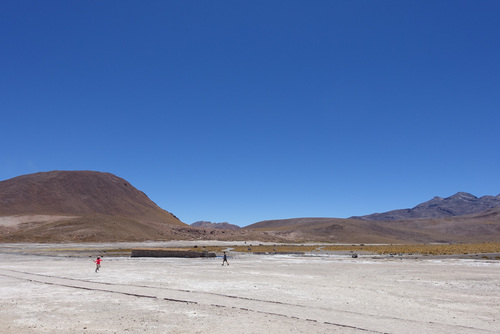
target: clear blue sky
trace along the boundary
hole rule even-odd
[[[55,170],[92,170],[110,172],[129,181],[159,205],[189,224],[199,220],[246,225],[268,219],[304,217],[345,217],[412,207],[435,196],[448,197],[461,190],[479,196],[500,194],[500,1],[399,1],[258,1],[42,1],[4,0],[0,2],[0,181],[28,173]]]

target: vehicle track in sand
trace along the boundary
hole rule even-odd
[[[44,284],[74,289],[79,289],[124,295],[139,298],[148,298],[189,304],[231,309],[247,312],[254,312],[274,316],[313,322],[336,327],[371,333],[397,333],[402,328],[416,327],[425,332],[435,331],[446,333],[495,333],[491,331],[472,327],[444,324],[435,322],[423,322],[417,320],[355,312],[346,310],[289,303],[278,301],[258,299],[210,292],[120,283],[102,282],[26,272],[0,268],[0,276],[8,277],[40,284]]]

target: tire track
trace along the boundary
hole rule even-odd
[[[0,276],[8,277],[37,283],[84,290],[118,294],[140,298],[146,298],[197,305],[206,305],[214,307],[233,309],[238,310],[319,323],[340,328],[347,328],[370,333],[396,333],[398,328],[410,326],[417,326],[428,329],[429,331],[461,333],[469,333],[473,331],[479,333],[493,333],[495,332],[471,327],[455,326],[433,322],[423,322],[415,320],[361,313],[345,310],[339,310],[323,307],[314,307],[298,304],[266,300],[208,292],[130,284],[103,282],[32,273],[0,268]],[[349,325],[362,323],[362,326]]]
[[[161,296],[153,291],[149,293],[144,293],[128,292],[127,289],[131,288],[153,290],[168,290],[171,292],[180,292],[184,294],[197,295],[209,295],[235,300],[251,301],[254,302],[300,307],[306,308],[306,306],[291,304],[280,302],[255,299],[244,297],[232,296],[208,292],[195,292],[191,290],[186,290],[166,288],[155,288],[148,286],[139,285],[117,284],[106,282],[98,283],[92,281],[41,274],[37,274],[21,271],[0,269],[0,276],[12,278],[36,283],[84,290],[118,294],[140,298],[158,299],[173,302],[192,304],[208,305],[213,307],[235,309],[242,311],[257,313],[299,320],[315,322],[321,322],[315,319],[303,318],[296,316],[291,316],[283,312],[271,312],[253,308],[236,306],[225,303],[201,302],[197,301],[192,298],[173,298]],[[370,333],[385,333],[379,331],[333,322],[322,322],[327,325],[344,328],[348,328]],[[116,289],[105,288],[101,286],[112,287]],[[127,288],[124,290],[117,287]],[[67,281],[74,283],[70,285]]]

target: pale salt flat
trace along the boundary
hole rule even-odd
[[[221,266],[222,258],[202,259],[104,257],[100,273],[94,273],[93,257],[59,257],[24,255],[3,249],[0,259],[0,333],[498,333],[500,326],[500,261],[445,259],[372,259],[368,257],[353,259],[346,256],[283,256],[236,254],[230,253],[229,266]]]

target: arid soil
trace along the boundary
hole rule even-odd
[[[497,202],[497,197],[485,196],[480,198],[464,193],[459,193],[447,199],[435,199],[418,206],[420,219],[409,219],[403,215],[400,220],[376,221],[361,219],[317,218],[297,218],[261,221],[239,229],[228,224],[222,229],[207,222],[199,227],[190,226],[182,222],[173,214],[159,207],[144,193],[134,187],[127,181],[112,174],[93,171],[52,171],[19,176],[8,180],[0,181],[0,243],[18,243],[125,242],[188,240],[259,240],[278,243],[283,242],[367,243],[382,244],[476,243],[499,242],[500,226],[500,207],[489,208]],[[462,214],[468,212],[476,212],[467,215],[444,217],[430,213],[427,209],[433,212],[444,202],[449,203],[443,208],[454,209],[448,213]],[[476,207],[482,199],[487,201]]]
[[[190,242],[171,242],[167,243],[113,244],[44,244],[0,244],[0,333],[298,333],[497,333],[500,321],[500,261],[426,258],[422,259],[393,258],[379,259],[362,255],[355,260],[345,254],[331,255],[279,256],[232,253],[228,242],[229,266],[221,266],[222,259],[134,258],[104,254],[101,270],[95,274],[93,259],[104,250],[151,246],[178,247]]]
[[[0,227],[5,227],[18,228],[20,225],[30,223],[49,223],[56,222],[62,220],[71,219],[76,217],[70,216],[46,215],[24,215],[22,216],[4,216],[0,217]]]
[[[283,237],[279,233],[271,233],[248,230],[234,230],[192,227],[184,224],[180,226],[165,224],[156,222],[142,223],[131,219],[102,215],[80,217],[64,215],[48,215],[38,214],[36,215],[22,215],[0,216],[0,243],[36,243],[107,242],[139,242],[151,240],[163,241],[172,240],[255,240],[282,242],[288,239]]]

